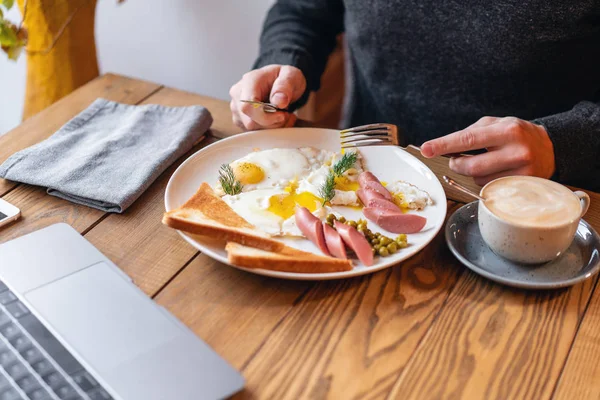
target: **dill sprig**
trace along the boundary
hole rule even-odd
[[[242,192],[242,185],[236,178],[233,170],[230,165],[226,164],[222,164],[219,171],[219,181],[224,192],[229,195],[236,195]]]
[[[323,205],[328,202],[332,200],[335,194],[335,177],[334,173],[330,171],[322,187],[320,188],[319,193],[320,196],[323,200]]]
[[[328,175],[323,185],[319,190],[319,194],[323,200],[323,205],[328,202],[332,200],[335,195],[335,178],[342,176],[342,174],[348,170],[353,167],[357,160],[357,154],[354,152],[350,152],[344,154],[341,159],[336,162],[333,166]]]
[[[340,176],[349,169],[353,167],[357,160],[357,152],[348,152],[343,155],[341,159],[336,162],[332,168],[334,174],[339,177]]]

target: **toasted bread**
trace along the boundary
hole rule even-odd
[[[258,230],[235,212],[231,207],[215,194],[212,188],[206,183],[202,183],[197,192],[179,208],[168,212],[164,214],[162,222],[169,227],[186,232],[229,242],[233,242],[269,251],[281,251],[286,245],[273,239],[267,234]]]
[[[270,252],[254,248],[241,245],[237,243],[229,242],[226,247],[229,262],[237,266],[248,268],[273,270],[285,272],[302,273],[320,273],[348,271],[352,269],[352,265],[350,261],[331,257],[317,255],[299,250],[286,246],[278,252]]]

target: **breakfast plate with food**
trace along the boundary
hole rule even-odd
[[[186,241],[205,254],[223,263],[258,274],[289,279],[314,280],[346,278],[371,273],[397,264],[421,251],[440,231],[446,215],[446,198],[439,180],[427,166],[404,150],[395,146],[373,146],[341,150],[339,131],[315,128],[285,128],[250,132],[221,140],[197,152],[180,165],[171,177],[166,190],[163,223],[179,232]]]

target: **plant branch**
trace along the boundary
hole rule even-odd
[[[23,7],[23,17],[18,27],[19,32],[23,26],[24,23],[27,15],[27,8],[28,0],[24,0]]]

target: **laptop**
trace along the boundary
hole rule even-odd
[[[0,399],[42,399],[141,400],[160,399],[170,400],[226,398],[244,387],[243,377],[165,309],[155,303],[133,284],[130,278],[69,225],[57,224],[0,245]]]

